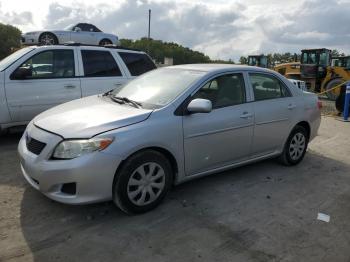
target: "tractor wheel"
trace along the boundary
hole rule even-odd
[[[344,81],[340,78],[336,78],[331,80],[326,84],[325,90],[329,90],[338,85],[342,83]],[[338,88],[333,90],[332,90],[326,93],[328,99],[335,101],[337,98],[340,92],[339,93],[340,88]]]

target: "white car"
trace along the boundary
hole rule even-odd
[[[156,68],[150,57],[144,52],[112,47],[98,47],[74,45],[55,45],[53,46],[32,46],[21,49],[0,62],[0,130],[28,123],[36,115],[56,105],[83,97],[103,93],[122,86],[127,82],[141,74]]]
[[[72,42],[89,45],[101,45],[101,46],[110,44],[119,45],[118,37],[116,35],[104,33],[94,25],[86,23],[79,23],[77,24],[71,25],[62,30],[44,30],[28,32],[22,35],[21,40],[22,44],[27,45],[34,45],[38,44],[43,45],[49,45],[62,44],[68,42]]]

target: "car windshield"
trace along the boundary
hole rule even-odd
[[[76,26],[76,24],[71,24],[69,25],[68,26],[64,28],[64,30],[71,31],[74,29],[72,28]]]
[[[12,54],[6,57],[2,60],[0,62],[0,71],[4,71],[5,69],[16,61],[21,57],[30,52],[33,50],[34,50],[34,48],[28,47],[19,50]]]
[[[115,89],[111,95],[118,97],[125,97],[131,100],[141,103],[143,108],[149,108],[153,109],[162,107],[168,104],[172,101],[184,91],[193,83],[204,75],[206,73],[202,71],[174,68],[161,68],[163,69],[158,69],[145,74],[131,81],[120,89]]]

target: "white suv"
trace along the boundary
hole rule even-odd
[[[104,47],[82,46],[78,44],[70,44],[72,45],[36,46],[24,48],[0,61],[0,130],[28,123],[36,115],[52,107],[65,102],[83,97],[106,92],[119,87],[139,75],[157,67],[146,53],[139,51],[114,47]]]

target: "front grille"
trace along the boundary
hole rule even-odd
[[[45,147],[46,145],[46,143],[41,142],[35,139],[28,136],[27,135],[26,140],[27,149],[31,152],[37,155],[39,155]]]

